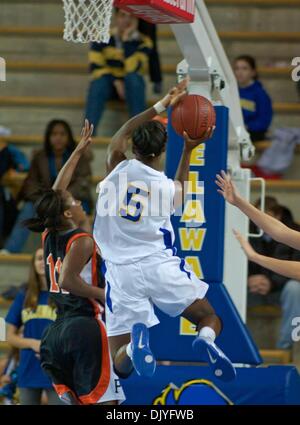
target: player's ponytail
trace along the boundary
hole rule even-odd
[[[133,153],[144,158],[156,157],[159,156],[164,152],[167,140],[167,133],[165,128],[163,124],[157,121],[150,121],[141,125],[134,131],[132,136],[133,148]]]
[[[46,229],[53,231],[57,231],[61,227],[61,223],[62,215],[64,211],[64,200],[61,191],[55,191],[51,189],[44,192],[42,196],[39,198],[35,204],[36,217],[23,221],[23,225],[33,232],[42,232]]]

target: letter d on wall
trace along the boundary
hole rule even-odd
[[[4,58],[0,57],[0,81],[6,81],[6,62]]]

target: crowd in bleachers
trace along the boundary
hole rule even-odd
[[[277,342],[277,348],[285,350],[291,349],[293,344],[292,337],[292,332],[293,328],[292,323],[294,317],[300,317],[300,281],[289,279],[283,276],[262,267],[250,261],[248,273],[248,295],[247,300],[249,308],[259,305],[280,305],[282,313],[280,331]],[[300,261],[300,252],[274,240],[268,234],[264,234],[259,238],[250,238],[251,245],[260,254],[283,260],[296,261]],[[300,231],[300,226],[296,222],[290,210],[285,206],[280,205],[277,199],[268,195],[265,199],[265,209],[266,213],[280,221],[290,228]],[[259,230],[251,223],[251,233],[258,234]],[[261,200],[257,200],[256,205],[258,208]]]
[[[0,196],[2,201],[0,208],[0,247],[3,253],[21,253],[29,233],[22,225],[22,221],[34,214],[33,204],[40,192],[51,186],[61,168],[67,160],[75,146],[75,142],[71,127],[68,123],[60,119],[55,119],[47,124],[42,148],[34,152],[30,163],[24,154],[14,146],[0,143],[0,178],[8,173],[12,177],[14,172],[27,171],[28,174],[15,200],[7,187],[0,185]],[[132,33],[127,34],[124,42],[117,35],[117,30],[112,37],[109,45],[92,43],[90,53],[90,70],[92,77],[87,98],[85,114],[96,129],[102,116],[106,101],[116,97],[127,102],[129,115],[135,115],[146,108],[145,85],[144,77],[149,59],[149,55],[153,55],[153,43],[148,36],[142,35],[138,29],[138,23],[136,19],[120,11],[117,17],[118,31],[129,25]],[[258,79],[255,59],[250,56],[244,55],[236,58],[233,65],[239,88],[242,108],[245,124],[253,142],[265,140],[272,121],[273,111],[270,97]],[[86,211],[91,213],[91,199],[90,184],[92,154],[81,161],[71,184],[70,189],[74,196],[81,200]],[[161,88],[162,77],[160,72],[159,59],[156,59],[153,71],[154,89],[157,93]],[[155,49],[154,56],[159,55]],[[18,213],[17,205],[21,206]]]

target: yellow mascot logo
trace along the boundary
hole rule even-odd
[[[174,384],[170,384],[161,392],[163,393],[153,401],[153,405],[232,405],[234,404],[213,382],[202,379],[196,379],[185,382],[179,389]]]

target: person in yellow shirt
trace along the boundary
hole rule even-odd
[[[89,65],[92,80],[89,87],[86,104],[85,116],[94,127],[94,134],[103,114],[106,102],[110,99],[116,98],[126,101],[130,116],[134,116],[140,113],[146,109],[146,99],[144,74],[148,71],[149,55],[153,47],[152,40],[138,31],[138,20],[132,15],[122,10],[117,9],[115,13],[115,25],[112,30],[112,35],[108,44],[100,43],[92,43],[89,54]]]
[[[40,247],[34,254],[30,271],[28,283],[26,287],[21,289],[17,295],[6,316],[7,330],[7,341],[13,347],[20,350],[20,356],[18,369],[17,386],[19,390],[20,402],[21,405],[38,405],[42,403],[42,397],[43,391],[46,391],[48,398],[48,404],[54,405],[58,404],[62,404],[55,392],[49,379],[42,369],[39,357],[41,338],[45,330],[56,318],[56,308],[49,298],[47,287],[43,254],[43,250]],[[21,327],[23,331],[21,336],[20,333]]]

